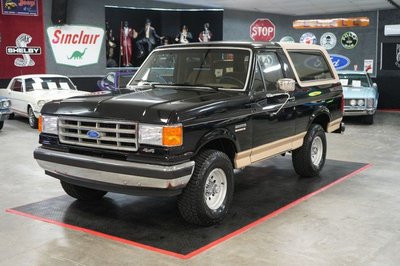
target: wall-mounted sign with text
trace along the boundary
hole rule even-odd
[[[37,16],[38,14],[38,0],[1,0],[1,4],[2,14],[5,15],[20,15]]]
[[[47,34],[56,63],[59,64],[78,67],[95,64],[98,62],[101,49],[103,45],[104,31],[102,28],[87,26],[80,26],[64,25],[66,26],[50,27],[47,30]]]

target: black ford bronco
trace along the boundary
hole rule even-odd
[[[116,92],[104,92],[47,103],[43,108],[40,120],[40,146],[34,152],[34,157],[47,175],[57,178],[67,194],[79,200],[100,200],[108,191],[135,195],[178,196],[178,208],[185,221],[201,225],[210,225],[220,222],[226,215],[232,200],[234,184],[234,170],[273,156],[291,152],[294,169],[300,176],[311,177],[317,175],[324,165],[327,149],[325,132],[342,132],[344,128],[342,121],[343,103],[342,88],[335,70],[326,51],[321,47],[312,45],[267,43],[235,43],[217,42],[196,44],[164,46],[153,51],[134,76],[126,88]]]

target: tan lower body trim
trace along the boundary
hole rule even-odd
[[[249,165],[253,163],[282,153],[288,151],[301,147],[303,144],[304,136],[307,134],[304,131],[303,133],[280,140],[250,149],[236,154],[234,160],[235,168],[241,168]]]
[[[338,118],[340,119],[337,119],[328,123],[327,132],[330,133],[340,128],[340,124],[343,118]]]

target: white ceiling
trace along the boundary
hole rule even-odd
[[[336,13],[359,12],[383,9],[388,9],[395,8],[386,0],[158,0],[165,2],[202,6],[212,8],[217,8],[243,10],[264,12],[267,13],[271,13],[302,16],[303,15],[323,14]],[[400,0],[393,0],[398,4],[400,4]]]

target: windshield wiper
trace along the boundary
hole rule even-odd
[[[174,83],[172,84],[157,84],[157,86],[166,86],[179,87],[200,88],[207,89],[211,89],[217,91],[219,90],[219,87],[213,86],[203,84],[199,84],[181,83]]]

